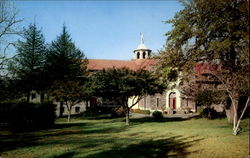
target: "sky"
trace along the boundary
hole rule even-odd
[[[37,26],[41,29],[47,43],[49,43],[54,40],[62,31],[63,24],[65,24],[73,40],[78,48],[80,48],[88,59],[108,59],[129,60],[133,58],[134,56],[133,52],[140,43],[140,31],[144,36],[145,45],[154,52],[156,52],[161,49],[166,42],[166,37],[164,34],[171,29],[171,25],[163,22],[174,17],[175,13],[182,9],[183,7],[178,0],[152,1],[132,1],[134,0],[126,1],[102,1],[93,0],[95,1],[54,1],[50,0],[44,1],[24,1],[15,1],[15,7],[19,10],[18,17],[23,18],[23,22],[18,25],[25,27],[31,23],[36,22]]]

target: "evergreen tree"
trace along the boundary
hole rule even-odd
[[[54,41],[53,41],[49,49],[48,53],[46,57],[46,68],[48,71],[48,75],[49,75],[52,82],[56,80],[72,79],[83,76],[86,72],[86,69],[87,61],[85,57],[83,52],[78,49],[75,45],[66,29],[66,26],[63,26],[63,29],[61,35],[57,37],[58,38]]]
[[[80,82],[84,86],[85,82],[81,82],[86,78],[87,72],[86,70],[87,66],[87,60],[85,57],[83,52],[78,49],[75,45],[66,29],[66,26],[63,26],[62,33],[58,36],[56,40],[51,43],[49,50],[46,56],[46,64],[45,68],[47,73],[48,78],[48,82],[50,86],[49,91],[55,98],[61,102],[60,106],[63,106],[63,103],[67,105],[69,119],[70,117],[71,107],[77,103],[81,102],[83,97],[79,97],[76,91],[81,88],[76,88],[76,83]],[[75,87],[74,89],[67,90],[64,86]],[[62,83],[61,85],[57,83]],[[79,92],[79,94],[83,92]],[[60,115],[62,114],[60,111]]]
[[[41,71],[43,70],[45,59],[46,48],[45,44],[45,40],[41,31],[37,27],[35,23],[34,24],[30,24],[26,30],[25,27],[23,32],[24,32],[23,36],[24,40],[22,41],[19,40],[17,46],[17,54],[16,56],[11,63],[10,70],[10,71],[15,78],[20,81],[20,85],[27,94],[27,101],[29,101],[30,93],[31,90],[37,90],[39,89],[39,85],[41,85],[39,81],[42,81],[41,76]]]

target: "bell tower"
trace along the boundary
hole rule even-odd
[[[144,37],[142,33],[140,33],[141,37],[141,40],[139,45],[138,45],[137,49],[134,50],[134,56],[136,57],[134,57],[136,60],[141,59],[146,59],[150,58],[150,54],[152,50],[148,49],[144,43]]]

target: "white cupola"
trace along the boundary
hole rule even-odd
[[[142,32],[141,35],[141,39],[140,43],[137,48],[135,51],[134,49],[135,59],[146,59],[150,58],[150,56],[151,50],[147,48],[145,44],[144,43],[144,38]]]

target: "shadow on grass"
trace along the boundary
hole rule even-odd
[[[65,123],[63,124],[56,124],[53,128],[46,130],[42,130],[34,132],[11,133],[4,135],[0,135],[0,153],[6,151],[14,150],[18,148],[21,148],[33,146],[42,145],[42,143],[38,141],[41,140],[45,137],[49,138],[52,137],[58,137],[57,140],[51,139],[54,141],[49,141],[46,143],[55,144],[58,142],[62,143],[66,140],[62,139],[65,136],[72,135],[84,135],[89,134],[87,135],[95,134],[116,133],[121,132],[127,129],[126,127],[108,127],[96,126],[91,124],[81,123]],[[70,142],[73,143],[75,142]]]
[[[188,118],[175,117],[173,118],[166,118],[156,119],[152,117],[144,117],[142,118],[132,118],[131,117],[130,122],[137,123],[152,122],[167,122],[182,121],[190,119]]]
[[[198,142],[203,139],[194,139],[191,141],[187,141],[188,138],[184,138],[180,136],[174,136],[169,138],[163,139],[151,140],[143,141],[137,144],[133,144],[126,147],[121,148],[119,147],[115,147],[110,150],[108,150],[101,152],[89,155],[84,158],[157,158],[178,157],[188,157],[186,156],[192,153],[199,152],[197,151],[188,151],[187,147],[188,148],[192,146],[192,145]]]
[[[130,122],[138,123],[151,122],[168,122],[183,121],[193,119],[197,119],[201,118],[197,115],[192,115],[194,116],[189,116],[185,118],[177,116],[167,117],[157,119],[149,116],[137,118],[132,118],[131,117]]]
[[[74,127],[86,126],[88,124],[86,123],[73,123],[69,122],[71,123],[58,123],[54,125],[52,129],[60,129]]]
[[[54,158],[70,158],[74,156],[75,154],[75,152],[68,152],[55,156],[52,157]]]

